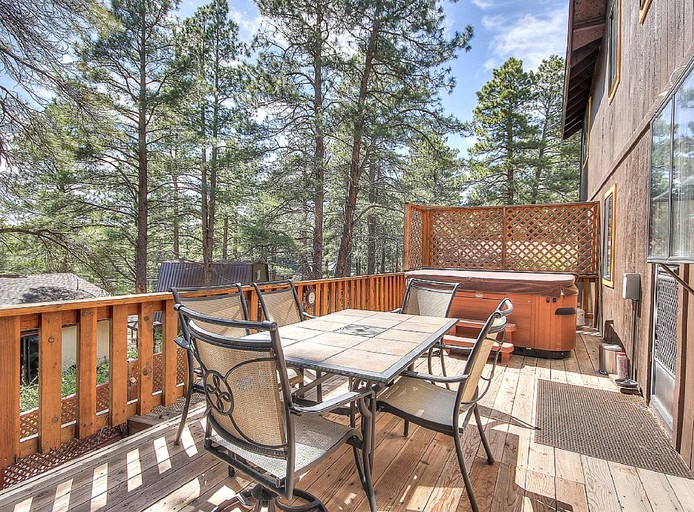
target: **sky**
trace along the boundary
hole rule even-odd
[[[458,85],[452,94],[443,97],[444,109],[463,120],[471,119],[473,110],[477,103],[476,92],[492,77],[492,69],[501,65],[507,59],[512,56],[522,60],[526,69],[536,69],[542,59],[554,54],[564,57],[566,46],[568,0],[459,0],[455,3],[445,2],[444,6],[447,17],[447,27],[450,32],[461,31],[469,24],[473,26],[474,32],[470,51],[461,53],[451,66]],[[241,37],[247,40],[260,24],[260,14],[251,0],[229,0],[230,16],[239,24]],[[199,5],[203,5],[207,0],[182,0],[180,16],[187,16],[193,13]],[[449,139],[449,145],[465,152],[474,141],[453,134]]]

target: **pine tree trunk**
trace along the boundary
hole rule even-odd
[[[146,33],[144,3],[141,9],[140,34],[139,90],[138,113],[138,146],[137,150],[138,158],[137,231],[135,263],[135,293],[147,293],[148,223],[148,171],[147,138],[147,103],[146,43]]]
[[[377,216],[371,212],[367,218],[367,274],[375,274],[376,270],[376,242]],[[370,160],[369,165],[369,194],[368,199],[371,206],[377,202],[376,175],[376,166],[374,162]]]
[[[173,212],[174,216],[173,223],[173,256],[176,260],[180,259],[180,212],[179,199],[180,193],[179,189],[178,176],[178,172],[173,172],[173,191],[174,189]]]
[[[222,254],[222,261],[228,261],[228,242],[229,226],[229,222],[228,215],[224,215],[223,231]]]
[[[379,35],[379,25],[380,5],[378,4],[374,17],[374,23],[370,35],[360,85],[357,112],[354,124],[349,176],[348,190],[343,211],[343,227],[335,273],[335,277],[341,277],[345,275],[347,260],[351,247],[357,201],[363,165],[361,161],[361,149],[363,141],[363,133],[365,125],[365,104],[368,92],[369,80],[373,65],[376,49],[376,45]]]
[[[314,97],[313,101],[315,142],[314,153],[314,174],[313,178],[314,194],[314,221],[312,243],[312,278],[317,279],[323,278],[323,270],[322,265],[324,250],[324,238],[323,231],[324,225],[325,175],[325,146],[323,120],[322,41],[318,40],[316,44],[314,60]],[[319,8],[316,18],[316,30],[320,30],[323,22],[322,13]]]

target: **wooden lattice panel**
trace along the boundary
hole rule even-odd
[[[413,209],[411,210],[410,225],[410,237],[409,268],[414,269],[422,268],[423,242],[423,213],[421,210]]]
[[[582,204],[505,207],[506,268],[510,270],[570,272],[581,274],[596,273],[596,209],[593,203]]]
[[[431,232],[429,244],[431,258],[428,266],[443,268],[499,269],[503,268],[503,211],[497,208],[462,208],[453,210],[435,210],[430,212],[431,218]]]
[[[596,275],[598,268],[597,248],[598,244],[598,203],[566,203],[568,204],[483,207],[435,207],[412,205],[406,205],[405,245],[405,269],[418,269],[424,267],[505,270],[570,272],[582,275]]]

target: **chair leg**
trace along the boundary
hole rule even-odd
[[[471,507],[473,512],[479,512],[479,508],[475,499],[471,481],[465,464],[463,449],[462,448],[461,437],[460,433],[455,433],[453,436],[458,462],[464,481]],[[467,425],[470,416],[470,412],[467,413],[463,426]]]
[[[174,441],[174,445],[179,445],[184,427],[185,425],[192,397],[195,377],[193,372],[192,359],[190,352],[188,352],[188,366],[189,370],[188,379],[185,401],[179,426],[176,437]]]
[[[359,455],[360,449],[353,445],[353,451],[358,473],[362,487],[368,499],[371,512],[376,512],[376,508],[375,497],[372,480],[370,464],[366,452],[367,448],[365,446],[361,456]]]
[[[474,406],[474,412],[475,418],[480,436],[487,455],[487,460],[489,464],[494,464],[494,458],[492,453],[482,424],[480,415],[479,410],[476,403]]]

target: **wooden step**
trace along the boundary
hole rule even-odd
[[[456,348],[471,349],[476,342],[476,338],[465,337],[450,335],[445,335],[443,339],[444,345],[451,346],[450,350],[456,350]],[[494,352],[500,351],[500,361],[503,365],[507,363],[514,348],[513,343],[505,342],[500,345],[498,342],[495,342],[492,348],[493,353]]]
[[[481,330],[486,322],[481,320],[463,319],[459,319],[456,327],[470,328],[477,329]],[[506,322],[506,332],[508,333],[516,331],[516,324]]]

